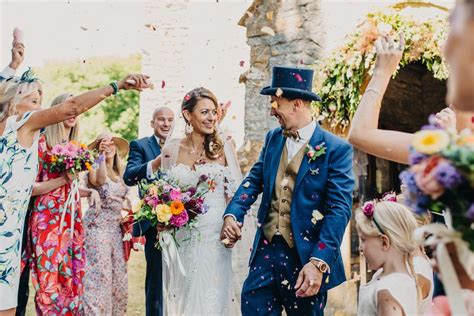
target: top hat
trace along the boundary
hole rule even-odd
[[[299,99],[311,101],[321,101],[320,97],[312,91],[312,84],[314,71],[312,69],[275,66],[273,68],[272,81],[271,86],[264,87],[259,93],[263,95],[276,95],[277,90],[280,89],[283,93],[278,97],[283,97],[289,99]]]
[[[88,147],[90,149],[96,149],[99,145],[103,138],[109,137],[112,136],[112,140],[117,148],[117,151],[119,155],[124,159],[127,155],[129,151],[129,146],[128,141],[120,137],[110,135],[109,133],[102,133],[98,136],[97,136],[96,140],[89,144]]]

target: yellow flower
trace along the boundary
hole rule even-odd
[[[172,215],[171,210],[171,209],[168,205],[164,204],[160,204],[155,207],[154,211],[156,215],[159,222],[163,223],[167,223],[170,219]]]
[[[433,154],[441,151],[448,146],[450,141],[449,134],[443,130],[423,130],[415,133],[412,145],[416,151],[426,154]]]
[[[148,195],[151,196],[157,196],[158,192],[158,190],[157,186],[153,185],[155,186],[150,186],[148,189]]]
[[[88,162],[85,163],[86,168],[90,171],[92,168],[91,164]]]
[[[57,160],[57,156],[56,155],[52,155],[51,158],[51,162],[56,162]]]

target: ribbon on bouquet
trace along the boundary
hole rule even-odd
[[[69,207],[70,207],[71,213],[70,225],[71,235],[71,239],[73,238],[74,228],[74,224],[76,208],[77,204],[76,202],[79,201],[80,197],[79,192],[79,180],[75,178],[72,182],[70,190],[67,198],[65,203],[64,203],[60,209],[61,214],[60,229],[62,232],[63,225],[65,220],[65,216]]]
[[[162,249],[162,255],[163,259],[169,268],[175,262],[177,262],[180,271],[183,276],[186,276],[186,273],[181,261],[180,257],[178,252],[176,243],[171,233],[167,231],[162,231],[159,235],[159,243]]]
[[[444,286],[451,310],[451,315],[468,315],[462,293],[462,288],[453,263],[446,245],[450,243],[454,243],[457,254],[462,265],[468,275],[472,278],[472,271],[474,264],[474,253],[471,252],[466,242],[462,240],[460,233],[441,224],[431,224],[416,228],[414,235],[415,239],[421,244],[428,246],[436,246],[436,259],[439,270],[442,276]],[[431,235],[431,236],[425,240],[426,235]]]

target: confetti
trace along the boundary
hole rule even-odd
[[[306,241],[308,241],[310,240],[306,237],[302,238]]]
[[[271,36],[275,36],[275,33],[273,29],[267,26],[261,28],[261,32],[267,34]]]
[[[232,115],[231,119],[234,120],[238,119],[237,118],[237,116],[236,115]]]
[[[149,23],[151,24],[145,24],[145,28],[146,27],[151,30],[154,31],[156,31],[158,27],[156,26],[158,25],[153,24]]]
[[[287,285],[289,284],[288,279],[287,281],[286,279],[282,281],[281,284],[286,286]]]
[[[164,82],[166,81],[162,80],[161,87],[162,89],[165,88],[166,83]]]
[[[313,210],[312,215],[312,217],[311,222],[316,225],[317,221],[322,220],[324,217],[324,215],[320,212],[317,210]]]
[[[279,88],[278,87],[275,93],[276,97],[281,97],[283,94],[283,90]]]
[[[150,53],[144,49],[142,47],[141,52],[146,56],[150,56]]]
[[[89,29],[83,26],[80,26],[81,30],[86,31]]]
[[[228,238],[224,238],[226,239],[221,240],[221,243],[225,245],[227,245],[231,242],[230,241]]]
[[[250,186],[250,182],[248,181],[244,183],[243,186],[244,188],[248,188]]]
[[[268,245],[268,241],[265,239],[264,238],[263,243],[266,245]]]
[[[303,80],[300,74],[299,73],[295,73],[295,75],[294,75],[296,79],[298,82],[302,82]]]
[[[15,27],[13,33],[13,45],[15,45],[17,43],[23,43],[23,32],[17,27]]]
[[[271,104],[271,108],[274,109],[278,109],[278,103],[275,101],[274,100]]]
[[[246,201],[248,197],[248,195],[244,193],[245,194],[240,195],[240,199],[243,201]]]
[[[239,63],[240,67],[244,67],[245,61],[243,60],[242,59]]]
[[[321,242],[319,242],[318,245],[319,250],[322,250],[326,248],[326,247],[325,243]]]
[[[231,100],[227,101],[223,106],[224,111],[225,110],[228,110],[230,107],[232,103]]]

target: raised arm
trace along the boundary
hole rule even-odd
[[[44,127],[75,117],[95,106],[107,97],[114,93],[114,89],[111,84],[108,86],[96,89],[71,98],[59,105],[43,110],[38,111],[33,113],[25,125],[29,130],[33,133]],[[117,83],[118,89],[129,90],[136,90],[140,91],[151,87],[151,84],[146,81],[150,78],[145,75],[137,74],[139,75],[129,75]]]
[[[351,144],[367,153],[386,159],[397,162],[407,164],[409,155],[409,148],[413,138],[413,134],[390,130],[383,130],[378,128],[378,124],[382,99],[392,76],[397,68],[402,56],[404,43],[402,37],[399,44],[395,44],[391,38],[381,38],[376,42],[377,54],[373,76],[368,85],[355,114],[352,120],[348,139]]]

